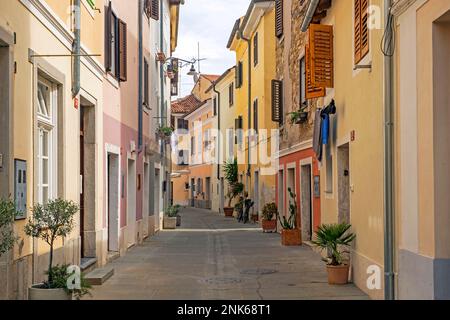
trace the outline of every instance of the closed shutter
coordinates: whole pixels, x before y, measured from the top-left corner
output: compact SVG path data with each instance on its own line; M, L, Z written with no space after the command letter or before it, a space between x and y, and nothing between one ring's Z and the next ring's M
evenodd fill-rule
M120 81L127 81L127 24L121 20L119 20L119 73L119 77Z
M144 59L144 105L148 107L149 107L149 65L146 59Z
M258 131L258 100L255 100L253 104L253 108L254 122L254 129L257 133Z
M306 46L305 51L306 74L306 79L305 83L306 87L306 97L307 99L311 99L325 96L325 88L321 87L316 87L312 85L311 61L309 46Z
M283 103L283 82L278 80L272 80L272 93L271 91L272 97L272 121L280 123L284 122L283 121L283 107L282 109Z
M283 22L283 0L276 0L275 3L275 33L276 37L280 38L283 34L283 27L284 29Z
M238 62L235 78L236 88L241 88L241 87L243 83L243 64L242 62Z
M259 56L258 47L258 33L256 33L254 37L254 65L255 67L258 63L258 54Z
M355 61L355 64L359 63L369 52L369 40L368 17L368 0L354 0L354 15L355 19L354 24L354 41L355 53L354 57Z
M309 30L309 43L311 67L311 83L316 87L333 88L334 77L333 48L333 26L317 24L311 24Z
M151 0L151 18L156 19L154 20L159 20L159 10L160 12L159 5L159 0Z
M110 2L109 5L106 10L105 25L105 66L106 72L110 72L112 67L111 42L112 44L112 31L111 27L112 23L112 6Z

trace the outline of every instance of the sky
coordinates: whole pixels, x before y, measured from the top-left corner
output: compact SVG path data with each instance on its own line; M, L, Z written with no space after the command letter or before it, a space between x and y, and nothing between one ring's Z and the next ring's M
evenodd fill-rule
M235 22L239 17L245 15L247 9L250 2L249 0L185 0L185 4L180 7L180 20L178 42L177 49L172 56L187 60L197 57L197 47L200 42L200 57L207 59L201 62L201 73L206 74L221 74L229 68L235 65L235 57L234 52L229 51L226 47L228 40ZM180 98L189 94L194 84L193 77L187 76L190 66L187 66L181 70L182 77L180 87Z

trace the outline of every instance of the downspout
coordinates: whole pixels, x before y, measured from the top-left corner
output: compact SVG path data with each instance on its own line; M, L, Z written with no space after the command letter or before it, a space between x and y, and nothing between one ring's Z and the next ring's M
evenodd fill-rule
M385 168L384 203L385 210L384 215L384 246L385 300L395 300L395 294L394 261L394 138L393 123L394 119L393 114L393 94L394 90L393 83L393 56L385 55L384 62L384 71L385 111L384 109L385 117L384 129L385 141L385 159L384 164ZM391 12L392 0L385 0L385 23L389 21Z
M213 90L217 95L217 110L218 124L217 128L220 135L221 126L220 125L221 118L220 116L221 94L216 88L216 82L213 82ZM217 178L219 182L220 180L220 168L221 162L220 164L221 148L221 136L218 136L217 141L217 157L218 161L217 166Z
M80 91L80 63L81 55L80 57L81 51L81 5L80 0L74 0L74 6L73 10L74 16L74 40L72 46L72 53L73 57L72 58L73 64L72 87L72 97L75 98L77 97Z
M250 130L251 126L251 108L252 110L251 101L251 83L252 85L251 76L251 65L252 67L251 59L252 55L251 54L251 40L244 37L243 32L241 29L239 32L239 37L243 40L247 42L248 48L248 130ZM247 176L250 177L251 175L251 159L250 136L251 135L247 134L248 148L248 161Z
M143 149L143 16L142 18L143 12L143 4L142 0L139 0L138 5L138 29L139 27L138 36L139 45L138 52L138 85L138 153L141 153Z

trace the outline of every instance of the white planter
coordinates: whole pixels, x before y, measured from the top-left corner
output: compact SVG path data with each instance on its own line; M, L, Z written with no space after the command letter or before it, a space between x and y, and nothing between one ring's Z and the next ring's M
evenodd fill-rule
M36 284L38 285L34 285L28 289L28 299L31 300L72 300L72 294L68 294L64 289L47 289L41 288L39 287L43 284Z
M169 217L165 216L163 220L163 225L164 229L176 229L177 222L177 218L175 217Z

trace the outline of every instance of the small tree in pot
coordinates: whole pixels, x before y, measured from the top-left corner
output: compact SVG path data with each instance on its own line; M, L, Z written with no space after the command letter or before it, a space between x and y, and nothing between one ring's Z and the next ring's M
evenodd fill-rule
M286 246L296 246L301 245L302 241L301 240L301 234L300 230L297 225L297 217L298 209L296 201L296 195L292 191L290 187L288 190L290 196L289 205L289 218L279 216L279 220L282 228L281 237L282 235L282 244Z
M224 208L224 212L225 216L229 217L233 216L234 209L231 205L233 200L242 193L244 189L244 185L238 182L238 167L237 158L234 158L234 160L226 162L224 165L224 176L228 183L229 187L229 191L227 195L228 200L228 206Z
M356 236L354 233L348 232L352 225L345 223L339 224L324 224L318 227L318 229L315 233L317 238L312 243L322 250L326 250L327 254L327 257L323 259L327 264L328 280L329 284L348 284L349 265L344 262L344 254L349 252L345 249L351 245Z
M277 224L278 210L277 205L274 203L269 203L264 206L262 213L262 226L263 232L275 232L277 228Z
M15 218L18 215L14 202L10 200L0 200L0 257L5 254L13 248L18 238L14 234L13 226Z
M170 206L166 209L165 214L163 221L163 225L164 229L176 229L177 223L177 219L180 208L179 206Z
M58 266L54 267L53 265L55 241L59 238L68 236L72 231L74 227L74 216L79 210L79 206L72 201L60 199L50 200L44 205L38 204L32 208L33 215L28 221L24 229L25 233L29 236L45 241L50 246L49 257L49 266L47 272L47 280L43 283L33 285L29 290L29 296L31 300L45 300L49 299L54 300L71 299L73 294L78 294L79 297L87 293L86 283L80 280L78 287L69 288L67 283L62 283L61 278L62 267ZM73 273L66 266L63 271L67 274Z

